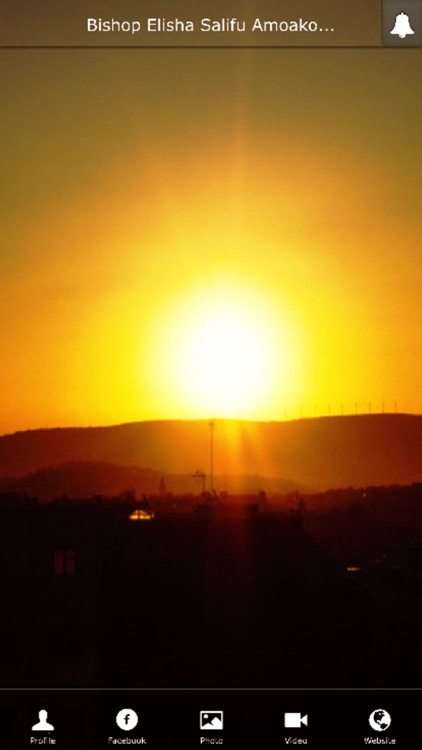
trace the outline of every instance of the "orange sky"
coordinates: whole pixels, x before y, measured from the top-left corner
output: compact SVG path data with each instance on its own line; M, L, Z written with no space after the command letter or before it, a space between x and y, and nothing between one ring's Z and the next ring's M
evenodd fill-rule
M421 412L421 163L420 50L270 50L149 50L12 50L2 53L1 78L4 176L0 190L1 272L2 276L0 358L0 433L35 427L102 424L148 419L232 416L265 420L369 410ZM238 362L252 381L236 388ZM230 385L223 399L215 388ZM245 350L233 350L245 338Z

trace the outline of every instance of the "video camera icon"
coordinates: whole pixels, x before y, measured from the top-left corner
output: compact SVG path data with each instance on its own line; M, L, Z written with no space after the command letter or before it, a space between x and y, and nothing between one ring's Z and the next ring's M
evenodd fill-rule
M308 715L303 715L297 712L290 712L284 714L284 724L285 728L294 729L300 729L304 726L308 727Z

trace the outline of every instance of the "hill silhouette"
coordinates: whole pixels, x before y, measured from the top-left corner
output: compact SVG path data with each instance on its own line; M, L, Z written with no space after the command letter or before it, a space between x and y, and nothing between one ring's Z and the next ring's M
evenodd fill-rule
M288 422L258 422L216 419L214 431L214 470L216 475L259 475L269 477L282 477L291 482L317 491L335 487L404 484L422 481L422 416L391 414L379 414L305 419ZM143 467L160 473L189 476L199 468L209 473L210 433L208 421L158 421L134 423L105 427L41 429L0 436L0 477L18 478L45 468L76 461L98 462L129 467Z
M149 469L89 461L72 461L55 466L43 468L37 471L15 479L6 478L0 479L0 493L15 494L23 494L46 501L65 496L69 498L89 498L95 495L113 497L134 491L138 498L143 495L160 495L163 480L165 491L176 495L189 494L196 495L202 491L202 482L190 474L168 474ZM255 494L262 490L275 494L283 494L296 491L303 491L304 487L276 478L269 478L256 475L222 476L216 475L214 485L231 493L242 493Z

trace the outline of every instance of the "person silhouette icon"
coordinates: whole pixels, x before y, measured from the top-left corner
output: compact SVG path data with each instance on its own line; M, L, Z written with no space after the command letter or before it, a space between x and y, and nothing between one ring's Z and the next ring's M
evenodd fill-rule
M47 722L47 718L48 714L46 710L39 710L39 722L32 727L32 731L49 731L54 730L54 726Z

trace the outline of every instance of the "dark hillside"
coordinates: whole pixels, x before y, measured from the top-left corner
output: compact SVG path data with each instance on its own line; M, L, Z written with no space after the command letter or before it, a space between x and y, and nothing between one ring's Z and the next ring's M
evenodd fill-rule
M422 416L384 414L306 419L288 422L259 422L216 420L214 434L214 453L215 473L221 475L257 474L268 477L282 477L296 484L315 490L322 490L333 487L404 484L422 481ZM22 432L0 437L0 477L20 477L43 468L74 461L103 462L123 466L143 467L159 472L174 474L190 474L197 469L209 470L210 433L207 421L156 421L106 427L50 429Z

